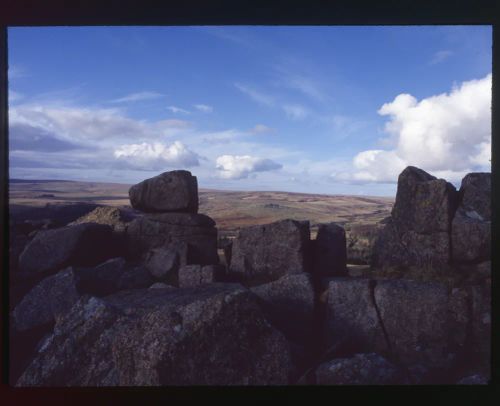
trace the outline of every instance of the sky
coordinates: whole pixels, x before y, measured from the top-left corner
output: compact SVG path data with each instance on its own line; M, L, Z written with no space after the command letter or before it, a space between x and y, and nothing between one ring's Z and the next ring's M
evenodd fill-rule
M437 177L453 182L458 188L465 173L491 170L491 114L492 26L198 26L168 27L13 27L8 29L9 129L9 169L11 178L34 179L60 179L127 183L131 184L173 169L187 169L198 178L198 187L229 190L268 190L311 193L382 196L395 196L398 174L408 165L418 166Z

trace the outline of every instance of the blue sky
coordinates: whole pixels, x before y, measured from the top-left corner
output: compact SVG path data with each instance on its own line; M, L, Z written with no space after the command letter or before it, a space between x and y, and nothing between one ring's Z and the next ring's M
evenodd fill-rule
M406 165L414 165L459 184L462 176L471 171L490 171L491 26L341 27L308 26L298 27L22 27L9 29L9 71L10 177L30 179L68 179L133 183L168 170L186 168L198 177L199 187L240 190L275 190L335 194L394 195L398 175Z

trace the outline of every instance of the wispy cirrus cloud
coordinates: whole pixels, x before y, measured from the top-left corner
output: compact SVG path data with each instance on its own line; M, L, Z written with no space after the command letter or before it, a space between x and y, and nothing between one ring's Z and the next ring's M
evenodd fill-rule
M114 99L109 101L111 103L121 103L134 102L148 100L157 99L165 96L161 93L149 91L144 91L142 92L133 93L122 97Z
M234 86L240 91L250 97L254 101L263 105L270 106L270 107L275 105L275 99L271 96L262 92L256 90L250 86L238 83L234 83Z
M212 113L213 111L213 107L209 105L203 104L196 104L192 106L203 113Z
M447 59L453 55L453 52L449 50L442 50L435 52L432 58L429 62L429 65L433 65L438 64L445 61Z
M310 113L308 109L301 105L297 104L287 104L282 106L282 107L284 111L288 117L294 120L302 120L306 118Z
M168 106L167 109L175 114L179 113L186 114L190 114L190 111L186 110L176 106Z
M250 131L251 134L258 134L275 133L275 129L274 129L262 124L256 124Z

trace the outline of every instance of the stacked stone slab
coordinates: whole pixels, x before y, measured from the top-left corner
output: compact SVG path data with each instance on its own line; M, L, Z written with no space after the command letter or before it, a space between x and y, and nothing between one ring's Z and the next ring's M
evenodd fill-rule
M131 187L129 191L130 200L132 207L145 213L130 223L127 228L128 251L132 258L140 258L155 279L162 282L177 285L179 269L189 264L208 265L214 265L219 263L217 251L217 230L214 222L210 217L198 213L198 198L197 179L188 171L180 170L163 173L155 177L143 181Z
M389 220L380 233L374 246L373 263L374 267L388 267L430 269L446 269L451 261L451 249L450 238L451 224L458 202L458 194L454 186L443 179L438 179L417 167L408 166L399 176L395 203Z

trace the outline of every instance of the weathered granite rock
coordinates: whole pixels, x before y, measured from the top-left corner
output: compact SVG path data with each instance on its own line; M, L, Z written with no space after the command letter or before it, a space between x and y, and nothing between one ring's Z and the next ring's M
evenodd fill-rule
M188 253L187 264L200 264L204 265L213 264L217 264L219 260L217 252L217 230L215 227L215 223L210 217L201 214L181 213L159 213L157 214L147 214L136 219L129 224L127 228L127 244L130 254L134 257L139 257L145 254L152 249L168 245L170 243L175 243L184 242L188 244Z
M196 264L186 265L180 268L178 272L178 286L182 288L194 287L209 283L217 282L222 280L225 274L225 267L222 265L206 265L204 266Z
M459 192L461 195L461 206L467 211L474 210L486 221L491 221L491 173L468 173L462 180L461 187Z
M383 331L379 321L373 299L373 282L369 279L331 278L327 280L325 328L326 346L340 353L368 352L373 351L385 342ZM387 351L387 345L383 350Z
M260 385L287 384L290 367L290 351L286 339L265 320L253 294L239 285L223 284L210 284L194 289L151 289L126 291L100 299L89 297L82 298L71 310L58 320L53 334L17 382L17 386L146 386L169 385Z
M430 368L447 368L465 349L467 326L469 320L466 295L461 289L454 289L451 293L444 284L436 282L424 282L408 280L378 280L374 290L374 298L390 344L390 351L403 363L408 365L419 363ZM385 343L378 342L375 348L385 347Z
M188 264L188 244L184 242L171 242L164 246L152 249L146 253L144 261L145 267L154 278L158 280L167 282L168 284L177 285L178 283L178 269Z
M450 232L452 219L458 204L458 193L452 184L442 179L437 179L421 169L409 166L399 176L396 198L391 217L379 234L373 248L373 265L379 268L394 267L432 269L446 270L451 262Z
M373 250L372 263L376 268L415 268L425 272L428 270L446 270L450 262L450 236L448 232L438 232L427 234L419 234L412 230L407 231L402 233L396 224L391 219L380 232L374 244Z
M334 223L319 224L313 255L314 260L313 272L320 277L339 276L343 276L347 275L346 260L346 237L344 228Z
M39 273L55 271L71 265L80 266L94 266L107 259L119 255L120 246L113 234L111 226L91 223L86 223L74 226L68 226L56 229L41 231L34 238L25 248L19 258L19 266L21 271L26 272Z
M466 211L459 207L453 220L451 233L452 259L454 263L478 263L491 259L491 221L484 221L476 211Z
M230 276L247 284L254 285L276 280L285 275L306 272L308 260L307 256L310 234L308 221L282 220L273 223L242 228L233 242L231 263L229 271Z
M159 175L141 182L133 186L129 190L129 195L132 207L145 212L184 212L197 213L198 209L198 193L197 178L188 171L182 170L174 170L176 171L165 172Z
M73 225L87 223L93 223L109 225L117 232L121 232L125 231L127 224L135 218L138 215L130 210L126 210L115 207L104 206L102 207L98 207L89 213L68 224L69 225Z
M357 354L350 358L343 358L335 359L320 365L316 370L316 380L318 385L386 385L397 384L401 382L400 372L397 367L381 356L375 353Z
M312 339L314 316L314 290L310 275L305 273L300 274L286 275L275 281L250 288L252 292L257 295L267 318L272 324L285 334L287 338L294 342L304 343Z
M13 318L13 329L19 332L26 331L38 327L52 323L60 315L77 302L80 296L76 288L76 278L72 268L68 268L58 273L48 277L43 280L29 292L15 308L12 314Z

